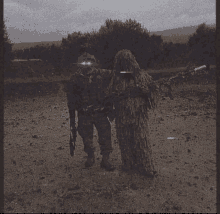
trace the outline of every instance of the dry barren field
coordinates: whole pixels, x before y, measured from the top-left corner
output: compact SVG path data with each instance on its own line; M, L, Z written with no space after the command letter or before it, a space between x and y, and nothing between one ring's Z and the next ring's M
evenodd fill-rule
M175 212L179 213L186 212L201 212L216 213L216 111L215 84L205 82L184 84L176 87L174 91L174 101L166 97L160 100L157 110L149 112L149 119L150 135L153 153L153 159L159 176L152 180L133 174L127 174L120 171L120 152L116 137L114 122L112 124L112 142L114 150L111 158L117 169L113 172L107 172L100 168L101 157L99 151L97 131L94 127L94 143L96 147L96 163L91 169L85 169L84 164L86 158L81 137L77 136L76 148L74 157L69 156L69 117L65 94L57 85L58 89L52 88L50 93L29 95L25 98L13 95L9 98L5 97L4 126L4 178L5 212L35 212L113 212Z

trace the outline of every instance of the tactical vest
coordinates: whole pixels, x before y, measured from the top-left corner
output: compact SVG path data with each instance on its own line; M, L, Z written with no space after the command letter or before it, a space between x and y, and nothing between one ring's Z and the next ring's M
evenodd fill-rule
M79 72L74 76L73 83L73 93L78 96L74 96L77 97L76 104L76 110L86 113L104 112L106 110L106 97L107 97L109 93L108 91L108 87L110 83L110 76L108 72L106 76L104 73L106 73L100 69L97 69L93 67L91 67L87 73L86 71L86 74L81 73L83 72Z

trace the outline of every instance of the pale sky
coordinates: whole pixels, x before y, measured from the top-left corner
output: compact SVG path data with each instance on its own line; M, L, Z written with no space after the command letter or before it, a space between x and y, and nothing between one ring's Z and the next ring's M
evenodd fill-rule
M97 31L107 18L115 20L115 19L119 19L123 21L127 19L134 19L140 23L150 31L159 31L186 26L194 26L205 22L208 24L216 24L216 11L215 0L4 0L4 16L6 20L6 24L7 28L12 27L21 30L37 31L40 33L46 33L60 31L64 36L75 31L89 32L93 29ZM16 35L12 36L16 39Z

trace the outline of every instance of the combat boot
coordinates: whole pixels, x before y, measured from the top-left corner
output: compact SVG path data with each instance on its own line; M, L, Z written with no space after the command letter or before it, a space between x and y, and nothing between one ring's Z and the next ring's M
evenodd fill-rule
M154 170L149 171L147 170L142 166L138 167L140 168L137 167L137 173L141 174L142 175L149 178L154 178L158 176L157 172Z
M95 161L95 157L94 152L90 152L89 154L88 152L88 156L87 159L85 163L85 167L90 167L94 165Z
M114 171L115 169L115 168L109 161L109 154L107 153L108 154L103 154L103 157L100 165L101 167L102 168L103 168L108 171Z
M121 170L127 172L131 170L131 166L129 165L128 161L123 161L123 163L121 167Z

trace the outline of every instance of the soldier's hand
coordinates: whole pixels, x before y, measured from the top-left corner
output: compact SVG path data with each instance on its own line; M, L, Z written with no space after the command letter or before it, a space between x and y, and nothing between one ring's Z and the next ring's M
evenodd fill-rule
M112 110L108 115L109 121L112 123L115 118L115 114L116 114L115 110Z

